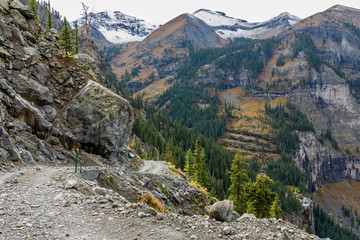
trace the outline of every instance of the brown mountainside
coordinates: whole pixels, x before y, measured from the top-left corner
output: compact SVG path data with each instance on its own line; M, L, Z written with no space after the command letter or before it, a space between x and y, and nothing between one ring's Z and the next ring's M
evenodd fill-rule
M201 48L220 47L225 45L227 41L216 34L214 30L201 20L190 14L183 14L168 22L156 30L141 42L124 44L120 54L112 61L112 65L116 74L125 77L127 71L130 75L133 69L138 69L138 75L131 77L131 80L125 79L127 86L136 92L147 87L152 83L162 86L158 89L164 90L170 84L168 80L173 78L179 66L179 62L185 59L188 49L190 43L196 48ZM155 90L154 94L158 94Z

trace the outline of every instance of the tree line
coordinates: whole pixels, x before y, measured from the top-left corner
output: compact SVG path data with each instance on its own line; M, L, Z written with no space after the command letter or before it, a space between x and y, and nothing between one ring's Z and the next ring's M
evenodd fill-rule
M221 69L227 70L238 71L243 66L250 71L253 76L255 76L262 71L265 62L271 58L274 48L277 43L277 39L273 38L262 40L256 40L244 38L237 38L230 41L230 42L227 46L219 48L196 49L190 44L188 45L189 51L189 58L183 62L182 66L178 72L178 79L188 80L193 78L199 69L201 67L214 61L216 66Z
M217 91L211 92L207 90L200 84L196 85L189 82L185 82L183 83L176 83L162 94L155 103L159 108L163 108L163 111L169 116L181 124L191 129L198 134L202 134L207 137L215 139L223 134L226 128L226 124L229 114L219 114L221 111L221 102ZM229 112L227 106L226 108L227 113Z

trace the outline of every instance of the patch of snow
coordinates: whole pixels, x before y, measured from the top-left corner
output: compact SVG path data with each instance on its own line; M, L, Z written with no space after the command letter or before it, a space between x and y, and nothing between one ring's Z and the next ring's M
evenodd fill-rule
M266 31L270 30L266 28L254 28L256 29L248 30L241 29L231 30L217 30L216 33L225 38L235 38L239 37L250 38L256 38L256 36L260 35Z
M292 20L290 20L288 21L290 25L293 25L297 23L299 21Z
M118 43L116 44L122 43L138 41L142 41L146 36L133 35L129 32L123 29L113 30L109 30L103 27L99 27L98 29L104 36L107 40L113 43Z
M207 10L202 9L195 12L194 13L195 16L201 19L207 24L211 26L229 26L238 24L242 24L242 22L243 20L230 17L227 16L222 14L219 12L215 12L208 10Z
M160 26L149 23L135 17L124 14L119 11L104 11L106 12L91 13L91 25L104 35L107 40L114 43L123 43L135 41L140 41L150 34ZM77 19L70 25L74 26L76 20L79 27L85 25L85 18Z
M209 25L221 36L226 38L247 37L251 38L255 38L264 33L279 29L285 29L296 23L301 20L301 19L289 13L285 12L269 20L262 22L255 22L251 23L244 20L228 16L224 13L220 12L216 12L205 9L201 9L194 12L194 16L199 18Z

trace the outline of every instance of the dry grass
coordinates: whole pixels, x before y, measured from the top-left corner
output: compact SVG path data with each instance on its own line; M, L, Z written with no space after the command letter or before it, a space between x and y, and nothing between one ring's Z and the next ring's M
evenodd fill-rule
M249 97L241 96L242 92L239 90L227 90L221 93L226 94L230 93L238 96L239 103L234 105L234 109L232 112L233 117L228 121L227 126L228 131L226 132L220 137L218 142L228 150L235 151L239 149L247 159L266 161L272 159L277 159L279 156L275 153L276 147L272 142L267 139L273 139L271 128L264 120L265 101ZM285 99L278 98L270 102L273 106L281 102L285 102Z
M157 211L163 213L165 212L165 208L163 204L153 195L149 193L143 193L138 199L139 202L142 202L147 204L151 207L155 209Z
M194 187L195 188L199 191L204 195L207 196L208 194L207 190L208 189L204 188L195 181L193 180L190 181L190 186Z
M175 80L170 84L166 82L168 81L164 78L165 79L161 79L152 83L144 89L139 91L134 95L136 96L140 94L142 96L143 100L150 101L155 100L156 97L160 95L166 90L172 86L175 81Z
M241 98L244 96L245 92L242 88L238 87L239 88L234 88L225 90L221 92L219 92L219 96L222 101L225 102L233 104L238 104L241 102Z
M186 178L186 174L179 168L176 169L176 166L168 162L165 163L171 168L168 169L168 173L170 173L172 175L179 177Z
M341 219L346 220L350 222L350 219L345 216L342 210L343 205L348 209L351 209L351 213L354 217L354 211L360 209L360 182L353 180L346 180L339 183L324 184L318 192L313 195L313 199L315 204L320 205L329 213Z

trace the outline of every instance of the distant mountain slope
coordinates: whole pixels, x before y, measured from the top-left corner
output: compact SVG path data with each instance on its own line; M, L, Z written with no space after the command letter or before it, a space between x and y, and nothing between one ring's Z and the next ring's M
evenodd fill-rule
M124 43L126 42L141 41L159 26L151 24L144 21L135 17L127 15L118 11L105 11L107 12L90 13L92 27L96 29L109 41L113 43ZM83 17L79 19L72 22L72 27L76 21L80 28L85 22L85 18Z
M215 31L199 18L191 14L186 13L179 16L173 19L165 24L155 31L144 40L142 44L150 44L159 42L170 41L189 41L193 46L197 48L218 47L222 46L227 42L216 34Z
M270 37L275 36L294 24L301 20L301 19L287 12L283 13L278 16L271 19L267 21L262 22L250 23L245 20L234 18L228 16L224 13L217 11L216 12L205 9L201 9L194 12L193 14L197 17L201 19L207 24L213 28L219 35L225 38L233 38L240 37L253 38L257 38L261 39Z
M153 32L140 43L129 43L122 46L120 54L113 59L112 63L115 73L122 78L129 88L131 88L136 92L145 88L150 84L156 81L162 80L156 83L163 86L168 84L163 81L173 78L179 67L179 63L185 59L189 50L190 45L196 48L207 48L220 47L225 45L227 41L219 36L213 29L200 19L190 14L182 14L168 22Z
M352 229L358 235L360 235L359 225L360 219L358 215L358 210L360 206L360 182L351 180L346 180L340 183L332 184L327 184L323 185L321 189L315 194L313 199L316 204L320 206L328 212L332 213L332 215L342 226L346 226Z

